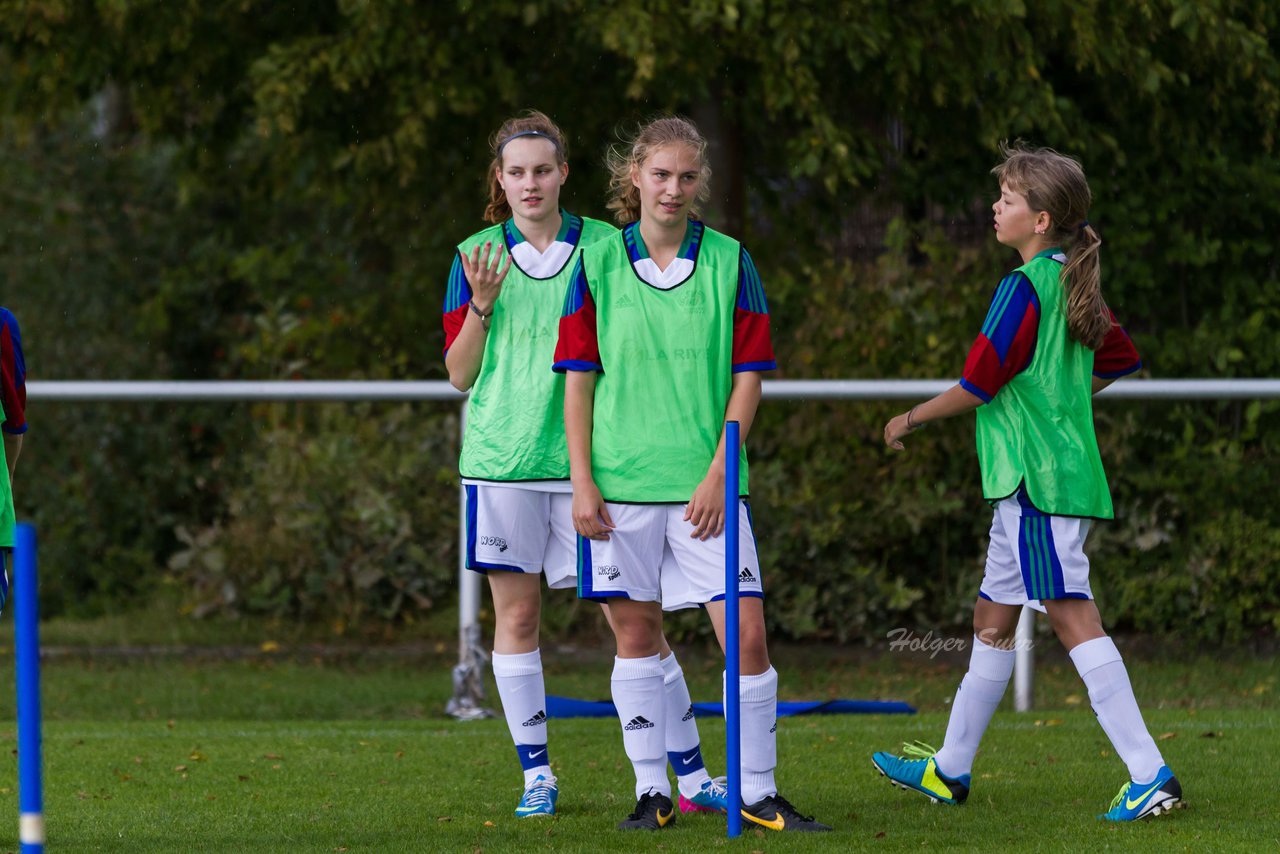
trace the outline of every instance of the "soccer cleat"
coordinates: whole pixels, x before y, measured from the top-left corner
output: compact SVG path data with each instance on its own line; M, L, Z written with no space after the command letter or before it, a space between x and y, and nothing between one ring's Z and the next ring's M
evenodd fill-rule
M750 822L772 830L819 832L832 831L831 827L816 821L813 816L803 816L784 798L778 793L765 798L754 804L740 808L742 817Z
M1125 784L1113 800L1107 813L1098 817L1103 820L1116 821L1136 821L1149 816L1158 816L1182 805L1182 792L1180 784L1167 766L1161 766L1154 781L1144 785L1130 781Z
M676 812L670 798L662 794L646 793L638 801L634 812L625 820L619 823L618 828L622 830L658 830L675 823Z
M539 774L526 789L515 811L515 815L520 818L539 816L554 816L558 792L555 778L547 778Z
M874 753L872 759L874 767L895 786L920 792L930 798L933 803L962 804L966 801L969 791L971 778L968 774L955 778L946 777L938 770L934 755L937 751L929 745L917 742L904 745L902 758L882 751Z
M726 777L720 777L704 782L700 791L690 800L681 793L678 799L679 808L682 813L707 812L727 814L728 808L728 792L725 786Z

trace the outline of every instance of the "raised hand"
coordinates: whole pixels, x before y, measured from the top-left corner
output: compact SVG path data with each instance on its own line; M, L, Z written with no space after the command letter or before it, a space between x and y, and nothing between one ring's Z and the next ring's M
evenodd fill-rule
M487 241L483 245L474 247L470 255L460 254L463 270L473 294L472 300L478 310L485 314L491 311L500 293L503 282L510 268L512 261L510 255L505 252L505 245L500 243L494 252L493 241ZM506 254L506 263L502 263Z

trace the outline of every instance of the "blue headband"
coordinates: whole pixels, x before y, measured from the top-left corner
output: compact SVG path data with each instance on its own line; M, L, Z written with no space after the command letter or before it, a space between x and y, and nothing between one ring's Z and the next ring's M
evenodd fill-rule
M1090 227L1090 222L1086 218L1078 227L1078 232L1083 233L1086 229Z
M497 157L501 158L503 150L508 143L517 138L533 136L545 139L552 142L558 156L563 160L563 153L560 143L551 135L539 130L527 130L512 134L500 143L497 150Z

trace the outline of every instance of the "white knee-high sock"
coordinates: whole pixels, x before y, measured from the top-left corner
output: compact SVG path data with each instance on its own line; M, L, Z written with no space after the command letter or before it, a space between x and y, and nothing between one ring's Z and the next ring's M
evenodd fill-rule
M777 793L775 770L777 762L776 737L776 722L778 674L772 666L762 674L741 677L739 693L741 745L741 796L744 804L750 805Z
M1122 761L1127 765L1131 779L1138 783L1148 783L1154 780L1164 761L1144 722L1122 659L1111 638L1104 636L1077 645L1069 653L1088 690L1092 706L1099 722Z
M625 659L616 657L611 683L612 694L622 727L625 752L632 763L636 777L636 798L652 792L670 797L670 782L666 772L665 740L666 736L666 716L662 665L658 654L643 658Z
M668 760L677 777L677 782L680 792L687 798L693 798L701 789L704 782L710 780L700 749L700 740L688 688L681 668L673 652L661 661L664 677L666 722L665 743Z
M1002 650L984 643L974 636L969 669L964 677L954 698L943 745L934 758L937 768L946 776L953 779L971 773L973 762L981 740L1002 697L1013 671L1015 654L1013 650Z
M554 779L549 765L545 690L540 651L536 649L532 652L519 654L492 654L492 667L504 714L523 769L526 788L538 776Z

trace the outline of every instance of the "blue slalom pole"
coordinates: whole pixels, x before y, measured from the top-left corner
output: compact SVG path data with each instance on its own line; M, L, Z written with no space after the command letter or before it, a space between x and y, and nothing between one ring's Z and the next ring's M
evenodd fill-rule
M13 585L17 698L18 761L19 781L19 831L20 851L24 854L43 854L45 838L42 785L42 752L37 587L36 532L31 524L16 525L15 536Z
M738 421L728 421L726 425L725 450L725 535L726 539L725 562L725 688L724 707L726 724L728 813L727 818L727 834L731 839L740 836L742 831L741 802L741 744L739 692L740 677L739 582L738 568L739 560L739 466L740 426Z

